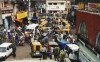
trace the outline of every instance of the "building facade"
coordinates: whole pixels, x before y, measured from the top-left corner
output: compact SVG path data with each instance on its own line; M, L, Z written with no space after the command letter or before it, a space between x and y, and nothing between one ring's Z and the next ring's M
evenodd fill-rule
M12 5L11 1L0 1L0 5L1 15L1 20L0 20L4 26L4 27L8 29L7 26L8 25L10 27L12 21L13 9L13 3Z
M85 11L80 10L82 11L77 11L76 16L76 20L75 24L76 22L75 26L76 24L76 28L78 36L78 38L83 42L81 43L85 43L83 44L88 47L90 50L91 48L91 52L92 51L96 54L97 58L99 56L100 59L100 14L98 13L96 13Z
M64 1L60 0L46 0L46 10L47 14L49 12L60 12L65 11L66 5L66 1L62 0Z

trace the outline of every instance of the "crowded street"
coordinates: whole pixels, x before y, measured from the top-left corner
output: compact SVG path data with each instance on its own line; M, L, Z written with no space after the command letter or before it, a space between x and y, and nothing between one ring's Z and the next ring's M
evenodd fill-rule
M11 56L5 60L8 62L56 62L58 61L54 61L52 58L52 60L48 58L49 59L42 60L42 58L31 58L30 54L29 54L31 50L30 49L30 48L27 44L23 47L24 46L18 47L17 48L16 55L17 53L16 58L13 58L13 56ZM69 61L67 62L71 62L70 61L69 59L65 59ZM20 52L22 53L19 53Z
M86 0L88 1L74 0L75 1L67 0L20 0L7 0L9 1L3 0L5 1L0 1L0 61L7 62L100 62L100 18L100 2L99 0L94 2L94 1L90 0L92 1Z

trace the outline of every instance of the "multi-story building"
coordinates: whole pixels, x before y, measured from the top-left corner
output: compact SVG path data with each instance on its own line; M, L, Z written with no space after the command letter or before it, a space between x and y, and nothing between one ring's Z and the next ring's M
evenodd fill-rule
M81 62L99 62L100 60L100 20L99 22L100 18L100 14L98 13L91 12L82 10L80 10L76 12L76 22L75 20L76 31L78 35L78 37L80 44L80 49L82 53L81 55L82 55L81 59L84 60Z
M11 4L11 1L7 1L4 0L0 1L0 5L1 15L1 21L0 19L1 24L7 25L7 23L10 27L12 20L13 8L13 4ZM5 20L6 18L7 22Z
M4 1L0 1L0 7L2 15L3 20L6 16L11 16L11 14L13 11L13 5L9 2Z
M50 13L54 14L55 13L54 17L57 13L60 17L63 17L62 14L65 15L69 13L71 8L71 1L69 0L46 0L46 13Z
M46 10L47 14L49 12L60 12L65 11L66 5L66 1L64 0L46 0Z
M71 1L70 0L66 0L66 10L65 10L67 14L70 12L71 6Z

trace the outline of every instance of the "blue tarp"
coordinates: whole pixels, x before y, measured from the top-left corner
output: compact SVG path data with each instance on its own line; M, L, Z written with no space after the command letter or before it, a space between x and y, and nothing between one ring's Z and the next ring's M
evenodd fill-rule
M38 19L37 17L32 17L31 22L36 23Z
M35 17L31 19L34 21L37 21L38 19L39 18Z
M66 44L68 44L68 42L63 39L61 39L58 43L61 50L65 48Z

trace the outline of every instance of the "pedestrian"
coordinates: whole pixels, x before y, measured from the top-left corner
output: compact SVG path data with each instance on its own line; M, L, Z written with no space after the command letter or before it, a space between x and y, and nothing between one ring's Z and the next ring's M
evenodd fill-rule
M58 46L57 48L57 61L59 61L60 52L60 48Z
M16 45L14 43L12 48L13 52L13 57L16 58Z
M66 55L64 51L62 50L60 53L60 62L65 62L65 57Z
M56 60L59 61L59 57L60 51L59 47L55 47L57 48L54 48L53 52L54 54L54 56L55 62Z
M15 39L15 43L18 47L19 39L18 34L16 34Z
M42 49L42 53L41 51L43 59L46 59L47 57L47 51L46 47L43 47Z
M50 47L49 43L48 45L48 52L47 50L48 56L51 60L52 58L52 49L51 51L52 47Z

